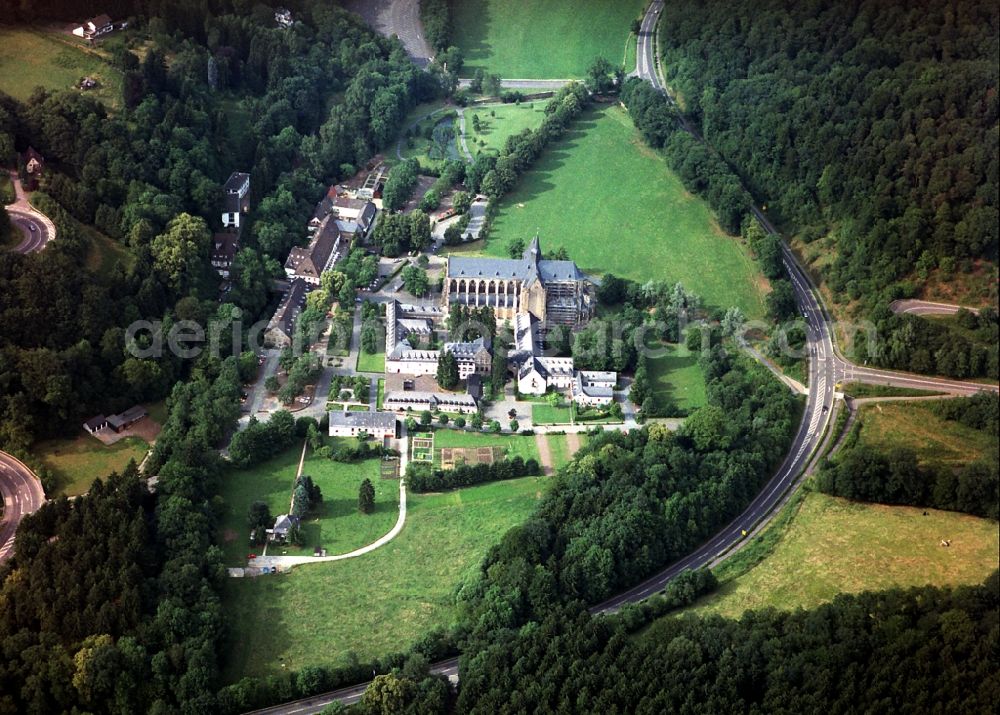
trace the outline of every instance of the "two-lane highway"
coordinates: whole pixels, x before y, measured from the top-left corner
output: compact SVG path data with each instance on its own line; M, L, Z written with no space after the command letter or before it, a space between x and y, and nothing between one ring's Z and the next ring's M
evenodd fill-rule
M45 500L44 494L40 482L28 467L14 457L4 452L0 452L0 496L3 500L3 515L0 521L0 561L4 561L13 555L14 536L19 523L24 516L37 510Z

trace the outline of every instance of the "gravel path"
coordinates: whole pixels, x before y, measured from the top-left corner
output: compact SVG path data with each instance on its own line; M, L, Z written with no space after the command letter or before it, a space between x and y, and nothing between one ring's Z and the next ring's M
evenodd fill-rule
M535 442L539 453L540 463L543 468L543 473L547 476L552 475L554 471L552 456L549 446L547 436L543 434L535 433Z

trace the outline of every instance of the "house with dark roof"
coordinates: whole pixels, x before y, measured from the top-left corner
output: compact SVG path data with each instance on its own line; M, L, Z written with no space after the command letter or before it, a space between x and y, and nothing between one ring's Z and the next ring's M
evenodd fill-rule
M241 226L241 217L249 211L249 199L250 173L233 172L224 185L224 193L222 217L222 223L225 228L239 231Z
M100 430L108 427L108 418L102 414L88 419L83 425L83 427L88 433L93 434Z
M329 435L337 437L357 437L364 433L376 439L396 438L397 421L395 415L387 412L363 411L330 411L329 416Z
M294 247L290 252L284 266L286 275L292 280L299 279L313 285L319 285L322 273L329 269L347 253L349 240L342 238L337 222L331 215L326 217L307 247Z
M589 407L602 407L612 404L614 397L614 391L617 381L617 373L601 371L581 371L576 373L572 390L573 400L582 406Z
M292 530L298 527L300 523L299 517L287 514L282 514L277 517L272 528L266 530L268 541L282 543L287 542Z
M592 317L596 308L594 289L598 281L583 273L573 261L543 259L537 235L519 259L506 259L460 256L449 256L443 290L444 304L457 303L471 307L492 306L498 320L513 320L519 313L530 313L542 321L574 327L581 326Z
M266 345L277 348L284 348L291 344L294 336L295 326L299 315L305 306L306 296L311 289L310 285L304 281L298 279L292 281L290 286L284 295L277 309L269 322L264 334L264 340Z
M235 257L240 245L239 233L229 232L213 234L210 263L221 278L228 279Z
M121 413L107 417L107 426L116 432L121 432L128 428L148 415L148 413L144 407L136 405Z
M457 342L446 342L440 350L416 349L410 339L411 334L422 338L434 333L434 321L446 317L441 310L405 305L393 300L386 305L386 327L385 370L386 374L435 375L441 350L455 355L460 379L466 379L472 374L488 374L492 366L492 354L490 342L481 337L473 341Z
M102 14L85 21L79 26L73 29L73 34L86 39L91 40L109 33L115 28L110 17L106 14Z

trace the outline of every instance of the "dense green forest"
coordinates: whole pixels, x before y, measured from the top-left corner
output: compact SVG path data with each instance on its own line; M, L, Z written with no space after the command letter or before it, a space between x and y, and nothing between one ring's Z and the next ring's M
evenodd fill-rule
M396 130L407 110L438 92L437 79L412 67L397 41L380 38L356 19L326 2L295 3L295 28L279 29L264 5L184 3L21 3L12 15L28 21L106 12L131 19L130 38L148 42L141 57L126 44L112 59L124 76L122 111L109 114L104 105L78 93L38 91L27 104L0 95L0 146L36 147L47 157L47 176L33 201L57 223L59 238L38 255L0 254L0 448L22 454L37 437L76 427L84 416L168 395L169 415L144 471L158 476L154 498L131 467L77 500L51 502L21 526L15 557L4 566L0 591L0 712L215 712L218 644L225 626L217 594L225 574L215 535L220 458L217 452L238 418L240 386L256 368L256 359L233 333L236 319L256 319L268 301L267 287L291 244L306 238L305 223L328 183L354 173ZM251 171L253 212L237 260L233 290L222 304L208 262L209 236L218 226L222 183L233 169ZM135 320L163 320L165 333L177 320L221 320L223 352L183 362L170 354L138 358L127 352L125 328ZM93 225L126 248L132 258L105 275L81 270L90 242L86 225ZM234 141L228 108L235 102L244 109L250 124Z
M127 48L115 53L114 63L124 75L124 112L110 115L102 104L78 93L38 91L25 105L0 95L0 133L18 147L35 146L52 166L37 202L55 218L61 239L39 255L0 254L0 446L23 452L36 437L73 426L89 415L164 396L185 370L171 355L138 359L126 353L125 327L134 321L165 319L165 332L176 319L206 320L232 307L216 305L217 281L208 264L209 235L218 228L222 183L232 170L250 170L253 213L237 257L229 303L243 309L252 322L268 303L268 286L292 244L306 239L304 224L327 184L353 173L393 136L408 108L438 91L434 76L416 70L396 42L378 37L356 19L325 2L299 6L295 28L279 29L267 13L205 15L204 6L162 3L132 26L153 41L142 60ZM127 248L136 259L104 277L78 270L88 246L79 224L93 225ZM229 105L240 101L251 121L244 134L231 137ZM60 5L33 5L32 12L47 16L58 14Z
M995 345L990 352L966 338L875 310L911 293L929 268L970 270L975 259L998 259L998 96L1000 13L995 2L926 0L903 5L872 0L817 0L792 4L770 0L729 3L667 2L659 28L666 78L702 135L740 174L753 195L780 224L809 242L831 231L837 243L834 259L822 272L837 299L856 301L876 320L883 339L880 346L865 344L863 356L883 365L960 377L997 375Z

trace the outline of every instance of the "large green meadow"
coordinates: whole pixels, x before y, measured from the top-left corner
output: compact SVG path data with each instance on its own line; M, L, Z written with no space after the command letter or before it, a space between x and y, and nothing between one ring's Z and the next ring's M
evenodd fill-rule
M612 273L639 281L654 279L682 282L686 288L700 295L707 306L724 309L736 305L751 319L764 316L763 279L742 241L722 232L705 202L687 192L660 155L646 148L625 111L617 106L602 106L583 115L560 142L552 144L502 201L486 246L469 245L462 249L481 250L490 255L507 256L509 242L516 238L528 240L538 232L543 251L551 252L563 246L584 271L597 274Z
M291 573L250 579L228 579L224 597L229 629L224 677L228 683L245 676L259 677L316 664L345 664L352 656L368 659L405 649L434 626L449 625L456 617L453 597L456 587L473 574L486 552L510 528L526 520L546 486L545 477L529 477L435 494L409 494L405 528L395 539L379 549L359 558L296 567Z
M286 552L291 555L311 554L315 546L326 548L329 555L345 553L375 541L391 529L398 516L398 480L381 480L379 459L372 459L354 463L340 463L309 454L303 466L303 474L311 476L322 492L324 503L302 521L303 546L299 548L293 546L277 547L269 546L268 553ZM262 547L249 547L247 517L250 505L257 500L267 502L273 516L288 513L292 490L301 454L301 444L297 444L273 458L251 468L229 471L223 479L222 494L227 509L221 526L227 565L236 566L245 564L248 551L259 553ZM375 511L371 514L361 514L357 508L359 487L364 478L370 479L375 488Z
M86 47L76 38L32 28L0 26L0 90L22 101L26 101L37 86L56 91L73 89L85 75L97 79L99 87L85 92L111 106L120 105L121 89L121 74L105 61L104 55L100 51Z
M632 21L640 16L646 2L642 0L457 0L453 5L453 41L463 52L465 59L463 74L470 76L479 67L507 78L581 78L595 57L601 55L616 65L622 60Z

